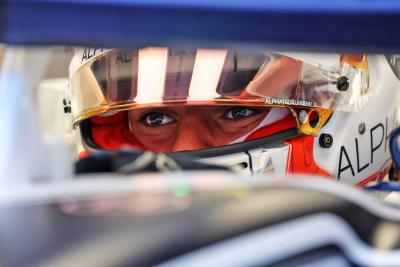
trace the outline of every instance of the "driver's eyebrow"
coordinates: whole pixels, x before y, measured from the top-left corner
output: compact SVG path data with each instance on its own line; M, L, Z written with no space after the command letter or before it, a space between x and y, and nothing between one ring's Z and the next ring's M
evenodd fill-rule
M149 108L135 109L131 111L130 110L130 114L133 114L137 116L141 117L149 113L157 112L162 113L171 113L175 115L179 114L178 113L175 108L169 107L151 107Z

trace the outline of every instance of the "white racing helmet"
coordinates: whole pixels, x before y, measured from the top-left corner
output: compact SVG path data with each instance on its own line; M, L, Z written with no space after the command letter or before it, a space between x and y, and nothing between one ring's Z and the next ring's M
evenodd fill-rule
M358 55L294 54L252 50L196 49L174 49L163 47L147 47L134 49L118 49L89 48L78 50L70 65L70 81L72 104L73 126L79 128L84 146L89 153L98 150L114 150L124 147L168 153L190 154L202 161L231 166L244 173L255 174L271 171L278 174L295 173L307 173L339 179L354 185L381 178L386 174L391 166L390 157L386 142L391 130L398 124L396 107L399 103L399 83L396 57Z

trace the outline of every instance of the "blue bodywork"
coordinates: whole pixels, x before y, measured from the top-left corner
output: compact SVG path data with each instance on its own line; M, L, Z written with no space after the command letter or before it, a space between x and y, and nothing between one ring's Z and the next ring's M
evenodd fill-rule
M349 51L362 50L370 52L383 52L387 53L400 51L400 0L303 0L248 0L244 1L234 0L213 1L209 0L80 0L2 0L0 4L0 42L15 44L53 44L115 47L152 44L157 45L191 44L211 46L241 44L267 46L277 49L290 49L330 51Z
M394 164L397 170L400 170L400 128L396 128L398 129L393 130L390 136L389 145L390 145L390 149Z

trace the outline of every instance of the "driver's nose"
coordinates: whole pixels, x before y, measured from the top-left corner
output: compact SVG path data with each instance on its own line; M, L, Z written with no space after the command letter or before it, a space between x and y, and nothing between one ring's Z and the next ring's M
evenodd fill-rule
M182 123L180 126L173 144L172 147L172 152L203 149L212 147L214 137L210 136L206 124L201 123L198 119L197 123Z

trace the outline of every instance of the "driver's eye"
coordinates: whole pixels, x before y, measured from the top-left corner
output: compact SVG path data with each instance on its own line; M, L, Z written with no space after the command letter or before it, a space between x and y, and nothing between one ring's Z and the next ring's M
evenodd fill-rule
M225 117L225 118L233 120L240 120L252 115L256 113L258 111L244 107L234 107L226 112Z
M165 114L160 112L152 112L145 114L141 119L142 123L143 123L147 126L160 126L174 122L173 121L173 119Z

